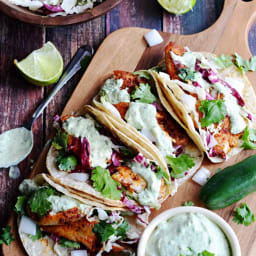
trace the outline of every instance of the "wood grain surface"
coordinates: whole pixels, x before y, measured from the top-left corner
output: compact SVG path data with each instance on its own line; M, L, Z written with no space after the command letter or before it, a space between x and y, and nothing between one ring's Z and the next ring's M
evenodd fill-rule
M21 125L29 118L40 101L46 95L50 88L40 88L29 85L18 75L13 66L12 62L14 58L21 59L34 49L39 47L45 42L50 40L58 47L64 58L64 62L67 63L78 47L83 44L89 44L96 48L98 47L106 35L120 27L135 26L139 26L149 28L154 28L168 32L189 34L201 31L213 23L221 12L223 1L219 0L199 0L193 11L181 17L177 17L169 14L161 10L154 0L124 0L118 7L102 17L87 23L63 28L43 28L20 23L5 16L0 13L0 54L1 58L0 67L0 132ZM15 202L15 198L18 192L17 187L21 180L29 175L30 171L30 159L37 159L41 150L47 139L50 129L50 124L54 115L61 112L77 83L80 77L79 74L75 79L70 82L62 91L60 91L54 100L48 107L43 115L36 123L34 128L35 136L35 146L29 158L20 165L22 173L21 177L16 180L8 179L8 170L1 170L0 175L0 216L0 222L1 226L5 225ZM241 238L244 242L243 255L250 256L255 255L256 249L253 234L256 225L253 225L246 229L248 235ZM256 29L254 26L250 33L250 44L252 52L256 52ZM195 199L192 195L200 189L196 186L183 186L181 190L191 195L191 199ZM231 220L232 211L233 206L226 212L220 210L220 214L227 219ZM180 205L185 199L177 195L174 199L172 207ZM121 38L117 38L116 45L124 43ZM240 234L239 227L233 223L234 229ZM252 207L256 209L256 203L253 203ZM101 64L104 66L104 57ZM95 67L96 72L99 67Z

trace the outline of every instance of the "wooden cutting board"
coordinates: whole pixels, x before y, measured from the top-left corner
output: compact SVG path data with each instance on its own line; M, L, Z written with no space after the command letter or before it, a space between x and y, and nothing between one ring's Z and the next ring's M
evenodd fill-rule
M163 51L166 44L171 40L196 51L207 51L219 54L223 53L226 54L237 52L245 58L249 58L251 54L248 45L248 32L256 16L256 2L244 2L240 0L225 0L224 7L222 13L216 23L206 30L197 34L189 35L176 35L168 33L161 33L164 39L162 44L149 49L142 36L149 30L142 28L125 28L116 31L106 38L95 55L91 63L66 106L63 112L63 115L72 113L78 110L84 105L90 103L91 99L97 92L106 78L116 69L131 71L148 68L157 64L163 57ZM224 209L215 211L221 216L232 226L239 239L243 256L256 256L256 222L248 227L242 225L238 225L232 221L233 210L241 203L238 203ZM204 206L198 199L198 194L201 187L193 182L189 181L181 187L176 195L167 199L160 210L153 212L152 217L167 209L180 206L186 201L190 200L194 201L196 206ZM9 222L15 235L16 241L9 246L3 246L3 256L21 256L26 255L16 233L16 218L13 214ZM213 172L218 168L222 168L235 163L244 159L250 155L255 154L256 151L243 151L242 153L234 157L227 162L222 164L211 164L206 158L203 164ZM43 151L33 171L32 175L45 170L45 151ZM247 203L256 215L256 193L250 195L242 201ZM256 72L249 74L249 78L254 86L256 79Z

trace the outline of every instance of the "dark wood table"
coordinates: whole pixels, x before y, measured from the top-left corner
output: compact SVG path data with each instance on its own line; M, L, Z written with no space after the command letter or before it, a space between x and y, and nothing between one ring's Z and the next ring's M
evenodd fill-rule
M11 19L0 13L0 56L1 60L0 65L0 132L20 126L26 121L29 120L36 107L47 94L51 90L51 86L44 88L33 86L24 81L14 68L13 61L16 57L19 60L23 58L33 50L41 47L44 42L51 41L55 44L62 54L65 64L67 63L80 45L87 44L91 45L96 50L104 38L113 31L122 27L133 26L150 28L177 33L189 34L201 31L213 24L220 14L223 4L223 0L197 0L197 4L192 11L180 17L172 15L162 10L155 0L124 0L119 6L106 15L89 22L82 24L65 27L53 28L48 28L30 25ZM7 169L0 170L0 227L5 225L12 209L15 203L18 190L18 185L24 177L28 177L32 167L32 163L37 159L44 145L51 130L51 123L54 115L61 112L76 85L79 80L79 74L68 84L62 89L34 125L34 136L35 142L33 150L30 156L24 161L19 166L21 170L21 177L15 180L9 178ZM253 54L256 51L256 26L251 29L249 40Z

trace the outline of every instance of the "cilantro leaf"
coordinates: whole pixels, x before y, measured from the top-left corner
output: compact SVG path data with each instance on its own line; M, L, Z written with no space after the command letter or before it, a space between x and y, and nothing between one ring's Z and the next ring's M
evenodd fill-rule
M215 254L211 253L208 251L204 250L204 251L198 254L197 256L215 256Z
M233 63L232 58L234 58L230 55L225 55L223 54L218 57L214 58L215 63L221 68L226 68L232 65Z
M0 244L4 244L5 243L6 245L10 245L12 241L15 241L13 234L11 232L11 227L9 226L4 227L6 228L2 228L2 232L0 236Z
M255 217L248 205L246 203L242 203L241 206L236 208L236 211L233 216L234 216L233 221L239 224L245 224L243 225L248 226L255 221Z
M57 159L57 162L59 169L65 171L69 172L75 169L75 168L77 164L77 158L73 155L64 156L63 154L60 154Z
M59 130L56 135L53 139L52 144L57 150L62 150L66 151L67 150L68 142L68 134L64 132L62 132Z
M125 219L124 222L120 225L118 227L115 231L115 235L118 237L121 237L121 240L125 239L127 236L126 234L130 228L130 227L127 221Z
M131 97L132 99L137 101L139 102L146 103L150 104L156 101L158 99L151 93L151 89L149 84L140 83L139 87L136 87L134 91L132 92Z
M99 223L95 224L93 231L100 239L102 242L106 242L112 234L118 237L121 237L121 240L125 239L127 235L126 234L130 227L127 221L125 221L115 229L112 225L112 224L104 222L105 221L100 221Z
M60 238L59 243L61 247L71 248L78 249L80 248L80 243L72 241L69 240L64 238Z
M15 205L14 210L17 214L21 215L25 215L25 205L27 200L27 196L18 196L17 199L17 201Z
M159 179L163 178L166 185L170 185L168 174L160 167L158 167L156 173L156 177Z
M194 206L194 202L192 201L188 201L184 202L183 206Z
M256 130L251 128L246 127L243 134L242 139L245 142L240 146L247 149L256 149L256 143L253 142L256 142Z
M36 235L29 235L30 239L34 242L34 241L38 240L43 237L43 233L40 229L38 225L36 228Z
M100 223L95 224L94 229L93 227L93 231L97 236L98 237L99 237L102 242L106 242L110 236L114 234L115 233L115 229L112 226L112 225L103 221L98 222Z
M145 71L137 71L133 73L133 75L137 75L139 77L144 78L148 80L152 79L151 78L151 76L149 72Z
M93 187L94 187L96 191L101 192L104 197L109 197L107 198L118 200L121 198L122 194L122 192L116 187L120 184L119 183L112 179L108 170L101 168L103 167L98 166L97 167L93 169L92 173L91 178L93 182Z
M184 177L186 171L193 167L195 164L193 160L189 155L185 154L181 154L178 158L168 156L166 157L167 159L168 165L172 168L171 175L174 178L179 178Z
M31 195L28 201L28 202L30 209L33 213L37 213L40 217L44 216L51 208L52 206L51 202L47 200L48 197L55 194L56 193L54 189L46 186L40 188Z
M195 71L188 69L181 68L179 71L179 72L178 76L184 81L190 81L194 80L196 71Z
M240 69L240 71L244 74L249 71L256 71L256 56L251 57L249 60L244 60L241 56L236 53L235 54L235 62L236 66Z
M225 105L223 100L219 99L220 100L209 100L211 101L206 100L202 100L201 103L201 105L198 110L204 114L204 117L200 120L202 128L206 127L214 123L218 123L225 118L225 117L227 113Z

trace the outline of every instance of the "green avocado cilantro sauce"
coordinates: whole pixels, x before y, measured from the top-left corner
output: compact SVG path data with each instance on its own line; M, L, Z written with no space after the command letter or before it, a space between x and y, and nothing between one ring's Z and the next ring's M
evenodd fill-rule
M117 104L121 102L130 102L130 95L127 90L127 88L121 90L120 87L121 87L123 83L123 79L119 79L115 80L114 78L106 80L106 81L103 87L100 92L101 100L102 102L107 101L105 102L109 102L112 104Z
M149 130L152 135L155 139L156 145L164 157L168 155L168 156L173 155L174 150L171 138L165 134L165 133L161 128L158 123L156 117L156 108L151 104L144 103L138 102L131 102L125 116L126 122L135 128L140 131L144 129ZM100 95L101 95L105 95L102 101L102 96L101 97L101 102L107 101L113 104L117 104L121 102L130 102L130 96L126 89L120 89L123 81L122 79L115 80L113 79L108 79L105 83L101 90ZM124 92L126 96L124 98Z
M174 150L171 138L165 134L165 133L161 128L158 123L156 117L156 108L151 104L142 103L136 102L131 102L129 108L126 113L125 118L128 124L129 124L134 127L138 130L140 131L144 129L148 129L151 132L155 139L156 145L159 149L163 156L168 156L173 155Z
M195 253L196 255L204 251L211 253L215 256L232 256L229 243L223 231L213 222L204 215L197 213L184 213L175 216L161 223L156 227L148 241L146 252L146 256L168 256L191 255L191 251Z
M21 128L17 128L9 130L5 132L0 135L0 167L7 167L18 164L21 161L29 154L32 149L33 145L33 136L31 131L23 127L19 127Z
M204 68L210 68L215 71L217 67L212 63L210 63L201 53L186 51L183 56L179 56L172 52L171 53L173 60L178 62L186 66L190 70L195 72L194 78L193 76L193 81L198 82L202 88L197 87L193 88L193 93L198 93L199 99L203 100L203 97L206 99L206 94L201 91L203 87L204 90L209 90L209 87L213 89L211 93L213 94L217 92L222 93L224 97L224 101L227 112L230 118L231 126L231 134L237 134L241 132L245 129L246 125L243 115L243 112L241 107L238 103L236 98L232 95L232 91L228 88L223 85L222 83L218 82L211 84L204 79L203 78L201 73L195 71L195 64L197 59L201 61L200 65ZM186 84L179 82L179 85L185 90L187 90ZM241 87L241 83L231 83L237 87L237 86ZM235 88L239 91L241 91L241 88Z
M151 170L150 166L146 167L140 163L134 161L127 164L131 169L133 172L139 175L143 178L144 178L147 183L147 189L143 190L137 194L137 199L141 205L145 205L150 206L155 208L159 208L160 206L158 200L161 184L161 179L158 179L155 173Z
M92 118L88 117L84 118L85 117L71 117L65 121L63 125L64 130L68 133L76 137L86 137L89 143L90 147L90 159L92 167L100 166L106 169L107 165L107 161L111 158L112 153L112 149L114 146L110 138L100 134L96 127L96 122Z

